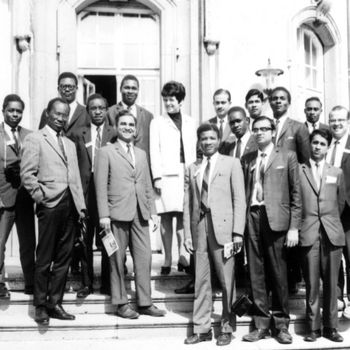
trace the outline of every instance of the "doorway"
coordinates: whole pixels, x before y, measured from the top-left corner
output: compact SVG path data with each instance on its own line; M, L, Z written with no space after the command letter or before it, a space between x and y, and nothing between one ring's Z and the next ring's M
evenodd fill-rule
M109 106L116 104L116 77L112 75L84 75L84 79L85 78L95 85L95 93L101 94L103 97L107 99Z

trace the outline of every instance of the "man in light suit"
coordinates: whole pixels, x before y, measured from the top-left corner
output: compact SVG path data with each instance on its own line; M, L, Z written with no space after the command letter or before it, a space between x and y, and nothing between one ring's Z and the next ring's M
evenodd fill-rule
M212 339L211 322L212 300L211 273L211 266L214 268L222 289L223 295L222 301L223 305L220 334L217 340L217 345L228 345L231 341L232 333L235 329L235 317L231 312L231 305L235 298L234 267L234 255L242 248L246 206L245 201L243 173L238 159L221 155L218 152L220 141L220 132L215 124L204 123L197 130L197 137L204 155L202 161L191 164L186 172L185 181L184 214L185 246L190 253L195 255L195 296L193 312L194 334L185 340L185 344L194 344ZM226 251L231 244L230 252Z
M245 177L245 183L247 203L247 225L246 236L248 263L254 307L253 317L255 329L250 333L244 336L243 340L253 342L270 336L270 328L276 331L276 340L284 345L292 343L292 336L288 333L289 320L288 293L286 255L286 247L295 247L298 243L298 231L301 219L301 198L298 163L294 152L274 147L272 140L275 132L273 121L267 117L261 116L254 120L252 131L255 136L259 149L242 157L242 164ZM272 312L269 311L269 300L267 290L267 279L271 282L272 296Z
M120 87L121 96L122 100L117 104L110 107L108 111L111 125L115 125L116 118L122 110L128 110L137 120L137 130L134 142L134 145L140 148L146 152L148 162L150 165L150 141L149 137L151 120L153 119L153 114L143 107L137 104L136 103L139 91L139 82L136 76L132 75L126 75L122 79Z
M257 145L254 137L251 133L249 129L249 125L250 121L246 114L245 110L242 107L236 106L229 108L228 115L228 120L232 133L235 135L236 139L234 142L230 143L224 142L221 148L220 152L221 154L233 156L240 159L244 155L253 151L257 150Z
M85 106L81 105L76 99L76 95L78 87L78 80L75 74L71 72L64 72L59 75L58 80L58 90L59 96L69 104L70 110L68 119L63 129L63 131L68 138L70 138L71 133L78 130L89 123L89 117L87 112ZM42 113L39 125L39 129L42 129L47 123L47 113L45 109Z
M342 254L342 248L345 244L345 237L340 218L345 202L345 192L343 174L342 170L326 163L325 158L332 137L329 131L324 129L316 129L310 134L311 150L311 157L308 163L300 165L300 177L302 196L302 223L299 237L301 249L302 263L306 287L306 315L309 328L309 332L303 340L313 343L321 334L321 314L320 277L323 282L323 310L322 314L323 322L323 336L335 342L342 342L343 338L337 331L338 324L337 301L337 287L338 275Z
M227 113L231 106L231 95L229 91L225 89L219 89L214 92L213 99L213 103L216 114L216 116L208 120L209 122L216 125L219 129L220 133L220 145L219 152L221 151L221 147L224 142L227 144L232 143L235 139L234 135L232 134L230 126L229 126Z
M349 112L347 108L338 105L338 106L333 107L329 114L329 124L332 135L332 140L326 159L327 163L343 170L345 185L345 206L341 216L341 220L345 234L345 240L346 244L344 248L343 253L345 259L346 279L346 294L349 301L350 301L350 222L350 146L349 123ZM341 262L341 267L339 273L338 291L339 307L340 310L344 308L344 302L343 297L345 281L344 280L344 269ZM350 306L346 306L343 314L346 318L350 318Z
M119 249L110 256L111 301L113 305L117 305L117 315L124 318L135 319L141 314L158 317L165 315L165 311L159 309L152 304L150 279L151 267L151 251L148 220L152 219L156 229L158 222L158 218L156 214L153 195L153 191L146 154L143 150L133 146L133 141L136 131L136 118L128 110L120 113L116 121L117 133L117 141L100 149L98 153L95 174L96 193L100 225L106 231L112 231L117 242ZM126 250L128 246L133 257L138 311L134 310L128 303L124 277L124 265Z
M81 253L80 257L82 277L82 287L77 293L77 298L84 298L93 292L93 240L96 232L97 237L100 229L99 225L94 178L94 172L96 157L98 149L106 145L115 135L114 125L110 125L107 115L108 104L106 99L97 93L89 96L86 107L90 117L91 123L71 133L71 139L75 142L83 191L88 211L87 229L86 236L82 237L83 241L81 245ZM109 260L102 246L101 283L101 290L107 294L110 288L109 283Z
M61 98L55 98L48 103L47 112L47 125L42 129L27 135L23 145L23 152L21 164L21 175L22 183L37 204L37 211L39 232L36 256L34 291L35 319L37 323L47 325L49 321L49 317L66 320L74 320L74 316L67 313L62 307L62 303L67 273L69 267L75 234L76 220L80 217L81 221L85 216L86 208L81 183L77 157L74 143L61 134L69 114L69 104Z
M7 299L11 296L4 282L5 268L4 264L6 243L14 223L16 224L20 250L20 257L24 278L25 285L24 294L33 294L35 254L35 241L34 208L32 199L25 188L21 184L20 176L21 146L25 138L31 131L20 126L21 121L25 104L18 95L12 94L6 96L4 100L2 109L4 121L0 126L0 231L0 299Z
M306 117L306 121L305 124L310 134L311 134L313 130L318 129L328 129L329 131L329 126L326 124L322 123L319 121L321 113L322 113L322 104L321 100L317 97L311 97L307 99L306 98L304 112Z
M305 124L292 119L289 113L289 109L291 102L291 96L289 91L284 87L276 87L272 92L270 96L270 105L272 109L276 126L275 147L284 150L291 150L296 152L298 163L305 163L310 157L310 150L309 133L305 125ZM296 248L288 249L287 254L288 282L288 286L290 294L296 294L298 291L298 284L301 280L301 271L299 255L299 249L297 246Z

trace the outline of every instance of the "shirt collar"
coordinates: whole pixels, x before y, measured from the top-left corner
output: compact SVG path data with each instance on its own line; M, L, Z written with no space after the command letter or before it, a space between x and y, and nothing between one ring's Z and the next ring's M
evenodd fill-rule
M128 147L126 142L118 138L118 141L123 148L123 149L127 151ZM133 146L133 142L128 143L131 145L131 149Z
M269 158L272 151L274 147L273 143L270 143L266 148L264 151L260 151L262 150L258 149L258 157L261 157L261 154L264 153L265 153L267 158Z

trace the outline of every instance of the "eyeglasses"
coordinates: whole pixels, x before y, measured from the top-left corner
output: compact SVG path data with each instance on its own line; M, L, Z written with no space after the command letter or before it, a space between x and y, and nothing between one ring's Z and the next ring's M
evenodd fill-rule
M262 127L260 128L253 128L252 131L254 133L258 133L259 131L264 132L266 132L273 129L270 127Z
M68 85L59 85L59 88L62 90L67 90L71 91L76 89L76 86L74 85L70 85L66 84Z
M347 119L329 119L329 124L339 123L343 123L347 122Z
M108 108L99 106L92 106L94 107L90 107L89 110L94 112L97 111L104 111Z

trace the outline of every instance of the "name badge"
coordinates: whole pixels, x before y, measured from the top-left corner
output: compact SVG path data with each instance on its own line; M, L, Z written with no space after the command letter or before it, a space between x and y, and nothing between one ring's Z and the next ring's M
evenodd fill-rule
M326 176L326 183L332 184L337 182L337 177L331 176Z

